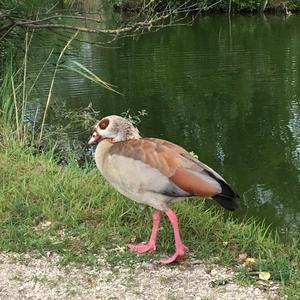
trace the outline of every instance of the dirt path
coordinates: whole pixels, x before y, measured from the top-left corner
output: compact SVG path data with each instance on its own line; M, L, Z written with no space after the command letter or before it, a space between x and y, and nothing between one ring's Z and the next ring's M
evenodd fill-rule
M232 270L214 265L207 265L199 261L190 260L184 264L170 267L164 267L150 263L137 264L133 267L116 267L112 268L102 261L102 266L96 269L85 267L78 268L73 266L61 267L57 265L59 257L55 256L47 257L39 257L33 254L22 255L7 253L0 253L0 299L44 299L140 299L215 299L248 299L267 299L282 299L275 295L277 287L273 285L267 290L252 286L242 286L233 282L234 274Z

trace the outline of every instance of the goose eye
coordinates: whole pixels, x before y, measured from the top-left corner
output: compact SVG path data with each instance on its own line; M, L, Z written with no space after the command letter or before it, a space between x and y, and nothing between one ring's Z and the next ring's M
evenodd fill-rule
M103 119L102 121L101 119L99 126L102 130L106 129L109 124L109 120L107 119Z

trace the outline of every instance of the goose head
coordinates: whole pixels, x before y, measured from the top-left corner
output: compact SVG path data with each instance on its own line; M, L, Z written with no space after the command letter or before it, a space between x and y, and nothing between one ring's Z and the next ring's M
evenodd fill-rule
M87 144L97 144L101 141L105 139L110 139L114 142L118 142L133 139L139 139L140 137L138 129L128 120L122 117L114 115L112 115L101 119L96 125L92 135Z

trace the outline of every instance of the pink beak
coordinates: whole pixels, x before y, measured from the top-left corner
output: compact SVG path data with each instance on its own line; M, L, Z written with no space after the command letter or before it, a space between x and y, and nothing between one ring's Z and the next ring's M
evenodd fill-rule
M88 142L89 145L93 145L98 143L101 139L101 136L97 134L97 135L91 137Z

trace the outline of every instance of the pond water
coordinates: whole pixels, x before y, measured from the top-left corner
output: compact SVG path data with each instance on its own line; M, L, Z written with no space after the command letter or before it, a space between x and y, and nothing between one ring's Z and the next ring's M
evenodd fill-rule
M230 19L226 16L202 16L191 26L170 27L155 33L147 33L137 38L122 39L113 44L117 48L103 48L84 43L73 43L64 59L66 64L78 61L106 81L115 85L122 96L106 90L75 73L61 71L55 84L53 101L68 111L87 107L91 102L95 110L100 110L99 118L112 114L119 114L130 109L132 114L145 109L147 114L139 125L142 136L163 138L179 144L198 155L200 159L222 174L241 197L241 210L234 215L240 218L253 216L266 222L288 237L298 237L300 224L300 16L285 17L281 16L235 16ZM60 37L51 32L43 32L37 34L32 42L29 66L31 74L37 74L53 47L58 54L64 43L60 42ZM52 73L44 71L38 83L38 87L30 101L32 111L45 104ZM87 140L90 133L77 132L78 139ZM49 122L64 124L64 118L56 117ZM84 40L96 41L97 37L84 34Z

